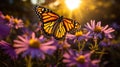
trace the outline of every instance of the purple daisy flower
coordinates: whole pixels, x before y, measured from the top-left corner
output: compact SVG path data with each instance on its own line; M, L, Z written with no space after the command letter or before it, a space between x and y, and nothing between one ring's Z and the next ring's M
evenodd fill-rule
M57 43L56 43L59 49L65 49L70 48L71 45L66 41L68 40L63 40L65 41L57 41Z
M11 17L11 20L8 25L9 26L16 29L24 27L24 24L22 20L20 19L16 19L18 18Z
M4 16L1 11L0 13L0 40L5 38L9 35L10 31L10 27L6 25L8 19L9 21L10 17L8 15Z
M66 49L71 47L71 44L69 44L67 39L63 40L57 40L53 37L50 39L54 40L53 46L54 45L59 49L63 49L61 50Z
M87 53L83 55L82 56L81 52L76 52L72 50L67 51L69 52L64 53L63 58L64 56L63 62L68 64L66 65L69 67L75 66L78 67L98 67L98 64L96 64L100 61L98 60L91 60L90 57L93 52Z
M103 27L102 31L103 31L105 36L108 38L112 38L114 37L110 34L115 31L114 29L109 27L108 29L108 25L107 25Z
M1 11L0 14L0 24L7 24L5 23L9 22L10 18L10 16L6 15L5 17L2 13Z
M107 26L101 26L101 22L97 22L97 24L95 24L95 20L92 21L91 19L91 23L87 23L85 26L87 30L91 32L90 35L91 33L91 37L92 35L95 39L99 37L100 38L102 38L102 34L104 34L104 36L108 38L112 38L112 37L111 33L115 31L113 28L107 28L110 26L106 25Z
M90 35L90 32L84 33L83 31L79 31L75 33L75 35L67 33L66 36L67 39L71 39L74 40L75 43L77 41L75 40L80 41L86 41L92 37L88 35Z
M13 24L16 29L24 27L24 24L22 20L20 19L14 18L14 24Z
M0 16L0 24L4 24L9 26L9 27L17 29L20 28L24 27L23 22L21 19L14 18L13 16L6 15L5 17L2 13L1 11Z
M56 46L52 45L54 42L52 39L51 41L45 40L44 36L41 35L40 38L36 38L35 36L35 32L34 34L33 32L31 36L18 36L18 39L20 40L14 40L14 44L15 42L14 47L17 49L15 50L17 54L23 53L22 54L22 56L25 57L26 55L30 55L32 58L36 58L34 57L39 58L45 59L45 54L52 55L55 50L56 50Z
M17 57L17 55L13 47L8 43L2 40L1 42L0 40L0 45L1 49L5 50L3 52L11 57L11 59L16 59Z
M6 38L10 33L10 29L7 25L3 24L0 24L0 40Z
M10 22L14 21L13 20L11 16L7 15L3 15L1 11L0 16L0 24L5 24L9 26Z

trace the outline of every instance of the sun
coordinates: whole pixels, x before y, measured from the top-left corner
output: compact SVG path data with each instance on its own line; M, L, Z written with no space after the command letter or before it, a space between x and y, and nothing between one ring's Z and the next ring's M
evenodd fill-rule
M78 7L79 7L79 6L81 2L81 0L65 0L65 2L67 6L70 10L72 10Z

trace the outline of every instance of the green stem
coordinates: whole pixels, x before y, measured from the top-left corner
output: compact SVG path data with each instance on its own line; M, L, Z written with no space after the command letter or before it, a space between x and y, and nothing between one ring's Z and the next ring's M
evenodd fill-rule
M32 67L32 58L30 56L25 58L27 64L26 67Z
M103 48L99 57L99 59L101 59L104 53L105 49L106 48Z
M94 41L95 45L93 46L94 50L98 50L98 48L97 39L94 39Z
M81 44L82 46L81 48L80 51L84 49L85 45L85 41Z
M96 47L97 45L97 39L94 39L95 45Z
M81 44L77 39L78 45L79 52L84 49L85 45L85 41L84 40Z
M80 42L78 42L78 50L81 51L80 45L81 46Z

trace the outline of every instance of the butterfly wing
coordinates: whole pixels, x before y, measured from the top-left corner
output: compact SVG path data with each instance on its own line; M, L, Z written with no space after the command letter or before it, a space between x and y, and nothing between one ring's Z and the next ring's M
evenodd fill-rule
M75 27L75 25L74 20L66 18L63 18L63 22L67 32L68 32Z
M71 28L72 30L75 26L74 21L70 19L66 18L63 18L61 22L58 23L60 24L57 24L53 34L54 34L54 37L58 39L64 38L63 37L67 34L65 33L71 31Z
M43 31L47 34L52 35L53 34L53 30L55 23L53 20L52 22L44 23L42 27L43 27Z
M54 33L53 34L56 39L60 39L64 37L66 33L66 30L64 26L63 21L60 21L62 22L58 22L60 23L55 25L57 27L54 29Z
M46 34L51 35L52 35L54 26L56 22L56 21L59 17L59 16L50 10L46 8L40 6L36 6L35 9L37 15L39 16L40 20L40 22L41 20L43 24L42 25L43 30Z
M42 21L44 23L46 23L49 22L47 23L55 21L59 18L59 16L50 10L46 8L40 6L36 6L35 9L37 15L39 16L41 22Z
M35 8L36 12L43 24L42 25L43 30L46 34L53 35L55 38L60 39L64 37L66 33L67 32L74 28L75 26L74 21L70 19L66 18L62 18L61 20L61 17L50 10L46 8L40 6L36 6ZM58 21L59 20L61 21Z

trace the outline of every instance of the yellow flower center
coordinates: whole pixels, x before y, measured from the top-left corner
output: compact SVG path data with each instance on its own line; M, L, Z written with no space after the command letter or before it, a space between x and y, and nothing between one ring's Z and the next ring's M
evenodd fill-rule
M15 24L18 24L19 23L18 19L15 18L14 21Z
M35 48L39 48L40 44L40 42L36 39L32 39L29 41L30 45L29 43L30 47Z
M96 26L94 30L94 32L98 33L102 31L100 30L103 29L99 26Z
M10 20L10 16L8 14L7 16L6 14L5 19L9 21Z
M85 63L85 57L82 55L80 55L76 60L80 63L82 64Z
M81 31L77 32L74 34L77 36L82 36L83 34L83 32Z

